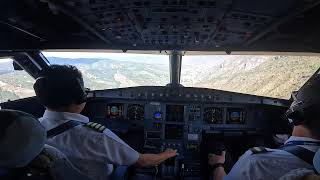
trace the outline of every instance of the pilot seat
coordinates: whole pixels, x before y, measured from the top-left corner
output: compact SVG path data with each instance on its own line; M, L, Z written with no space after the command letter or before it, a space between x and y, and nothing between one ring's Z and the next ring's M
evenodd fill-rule
M57 180L70 180L74 179L81 180L91 180L75 168L66 157L64 154L55 148L45 144L46 138L46 132L44 128L37 119L36 120L33 116L23 112L12 110L0 110L0 118L1 122L0 127L0 180L44 180L48 179Z

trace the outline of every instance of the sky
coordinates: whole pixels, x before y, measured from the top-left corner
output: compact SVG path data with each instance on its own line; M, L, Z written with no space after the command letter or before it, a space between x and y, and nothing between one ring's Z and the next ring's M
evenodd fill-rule
M153 63L169 65L169 57L168 55L160 54L143 54L121 53L114 53L92 52L50 52L42 51L43 55L48 58L49 62L50 61L50 57L55 57L75 59L80 58L94 58L109 59L121 61L141 62L146 63ZM207 63L210 61L212 64L212 61L216 61L216 63L220 63L224 60L231 57L232 56L210 55L206 55L202 56L196 55L198 56L184 56L183 59L183 65L192 65L200 63L201 64ZM6 58L4 59L0 59L0 63L7 63L12 61L12 59Z
M127 61L144 62L165 64L169 64L169 59L168 55L160 54L153 54L155 55L148 54L144 54L122 53L114 53L92 52L50 52L42 51L43 55L47 57L54 57L69 58L73 59L78 58L103 58L122 61ZM193 64L201 62L201 64L209 62L215 61L218 63L226 59L234 57L233 55L227 55L229 56L223 55L196 55L192 56L184 56L183 59L183 64Z
M160 54L144 54L122 53L116 53L94 52L58 52L42 51L43 55L48 58L49 62L50 61L50 57L55 57L75 59L80 58L94 58L109 59L121 61L141 62L146 63L153 63L169 65L169 57L168 55ZM211 63L209 64L215 63L219 64L223 62L223 61L240 55L197 55L189 56L191 55L187 56L183 56L183 64L181 65L187 65L202 64ZM0 59L0 63L3 62L9 62L13 60L11 59ZM254 55L257 56L259 55Z
M11 62L14 60L10 58L0 58L0 63L4 63Z
M168 64L168 56L166 55L157 55L143 54L115 53L111 53L91 52L48 52L44 51L42 52L45 57L54 57L69 58L73 59L78 58L103 58L115 60L124 61L137 61L148 62L153 63L151 62L157 61L157 63L163 63Z

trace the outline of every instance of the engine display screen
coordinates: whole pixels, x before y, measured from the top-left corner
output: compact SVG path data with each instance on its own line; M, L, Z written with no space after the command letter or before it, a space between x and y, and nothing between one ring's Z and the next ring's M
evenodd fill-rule
M122 104L108 104L107 107L107 118L112 119L116 119L121 118L123 117L123 113L124 107Z
M184 118L184 106L182 105L167 105L166 108L166 121L175 122L183 122Z
M167 124L165 127L165 138L168 139L178 140L183 138L183 125Z
M245 121L245 111L243 109L235 108L232 108L228 109L228 116L227 123L230 124L243 124Z

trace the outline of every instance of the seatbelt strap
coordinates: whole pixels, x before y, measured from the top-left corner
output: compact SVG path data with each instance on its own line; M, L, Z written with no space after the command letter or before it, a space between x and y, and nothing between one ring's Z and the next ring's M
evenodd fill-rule
M63 132L67 131L72 128L76 126L86 124L78 121L71 120L69 121L64 123L54 128L49 130L48 132L47 130L47 138L49 139L54 137L58 135L63 133Z
M285 146L290 145L303 145L316 146L320 146L320 141L290 141L286 143L285 142Z
M313 157L314 159L315 152L314 152L302 147L294 145L285 145L281 147L278 149L283 150L299 158L304 161L313 166Z

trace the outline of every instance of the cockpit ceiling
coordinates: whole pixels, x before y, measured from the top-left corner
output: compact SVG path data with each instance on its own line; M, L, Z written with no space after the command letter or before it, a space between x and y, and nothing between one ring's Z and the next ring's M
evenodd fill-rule
M318 21L320 17L320 0L314 0L177 0L53 0L1 0L0 5L0 50L36 49L110 49L133 50L168 50L221 51L265 51L288 52L320 52L320 25Z

